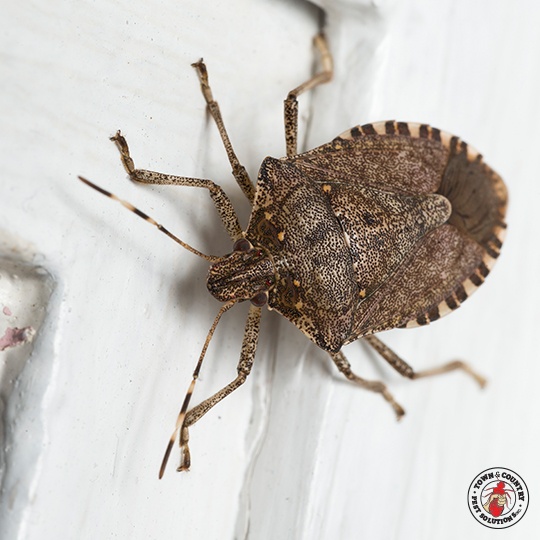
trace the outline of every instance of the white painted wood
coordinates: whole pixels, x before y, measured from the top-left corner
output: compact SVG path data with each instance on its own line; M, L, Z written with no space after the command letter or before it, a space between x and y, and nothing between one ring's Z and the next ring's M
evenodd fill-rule
M535 351L538 287L536 145L540 8L531 0L515 4L494 0L326 2L328 33L336 64L335 81L301 98L301 134L310 148L357 124L391 118L426 122L456 134L477 147L506 180L511 194L508 238L501 257L486 285L456 313L427 328L387 333L384 340L418 369L456 357L470 359L491 381L483 393L460 374L413 383L401 379L358 343L345 349L360 375L385 380L409 414L398 425L386 403L340 379L327 358L287 322L265 313L255 371L244 386L191 429L192 471L175 474L176 454L163 481L156 480L160 459L196 360L218 305L205 291L206 263L177 247L150 226L76 181L76 174L85 175L143 209L198 249L219 255L231 248L207 194L200 190L140 187L129 184L109 137L120 127L128 138L136 165L165 172L211 178L225 187L245 225L250 208L234 182L216 130L207 118L191 63L203 55L234 146L253 179L264 156L284 154L282 101L288 91L309 76L314 56L309 41L318 28L318 9L306 3L234 0L225 3L169 2L72 3L57 1L4 6L0 26L2 98L0 102L0 206L1 250L46 267L57 284L27 367L19 377L2 421L14 440L5 463L0 508L0 537L27 539L72 538L326 538L415 539L491 538L494 533L473 521L466 504L467 486L478 472L496 464L516 470L528 484L532 503L524 520L504 533L506 539L534 538L535 502L540 486L536 463L540 447L536 418L538 366ZM234 378L246 310L244 305L227 314L211 345L194 397L199 401Z

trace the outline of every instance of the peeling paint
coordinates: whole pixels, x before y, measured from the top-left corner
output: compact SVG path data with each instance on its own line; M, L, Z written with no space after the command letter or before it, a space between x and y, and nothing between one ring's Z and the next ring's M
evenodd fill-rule
M9 348L12 348L30 342L33 338L35 334L35 330L30 326L22 328L13 327L15 328L7 328L4 334L4 336L0 338L0 351L3 351Z

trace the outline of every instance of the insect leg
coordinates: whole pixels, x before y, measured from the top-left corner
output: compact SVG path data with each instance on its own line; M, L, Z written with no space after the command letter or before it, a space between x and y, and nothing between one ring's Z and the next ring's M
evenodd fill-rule
M135 207L130 203L121 199L112 193L104 189L83 177L78 176L79 180L100 193L118 202L136 215L154 226L161 232L186 249L196 255L210 262L214 262L219 261L220 257L208 255L204 254L181 240L162 225L156 222L154 219Z
M351 381L368 390L379 393L387 400L393 408L399 420L405 413L402 407L398 404L382 382L378 381L370 381L361 378L352 372L350 364L342 352L341 351L337 353L329 353L332 359L341 373Z
M242 231L232 204L230 200L221 187L210 180L175 176L141 169L136 169L133 160L130 155L129 148L126 140L122 135L120 131L118 131L111 139L116 145L120 153L123 165L132 180L140 183L156 185L174 185L192 187L200 187L208 189L211 197L223 223L228 233L234 241L238 239L242 236Z
M284 115L285 129L286 149L287 157L291 157L297 154L298 124L298 103L297 99L299 95L319 85L330 81L333 75L333 61L324 34L317 34L314 39L314 43L320 54L321 58L322 70L310 79L294 89L290 91L287 97L284 101Z
M234 151L226 130L223 121L218 103L214 100L208 79L207 67L201 59L192 65L196 70L200 81L201 89L209 110L216 124L227 154L230 163L232 167L232 173L240 187L250 202L254 202L255 190L250 178L246 170L240 163Z
M181 423L180 434L181 459L178 471L188 470L191 462L189 448L188 444L189 438L188 428L195 423L213 407L231 393L243 384L250 373L253 363L257 345L261 313L261 309L252 305L250 309L246 323L240 358L237 368L238 375L233 381L210 397L188 411ZM160 479L163 474L164 470L172 445L169 443L160 472ZM191 397L193 382L189 389L184 404ZM176 430L171 439L173 441L176 434Z
M480 387L484 387L487 381L484 377L477 373L466 363L462 361L452 361L447 363L430 369L417 372L394 352L376 337L372 335L363 337L371 347L372 347L399 373L404 376L413 380L425 377L446 373L457 370L462 370L473 378L478 383Z

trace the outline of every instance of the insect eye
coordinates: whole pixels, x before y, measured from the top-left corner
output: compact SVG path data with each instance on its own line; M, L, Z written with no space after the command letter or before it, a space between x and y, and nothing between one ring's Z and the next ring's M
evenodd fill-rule
M251 244L247 239L243 238L241 238L234 243L233 247L233 251L246 252L250 250L251 248Z
M251 298L251 302L254 306L259 307L263 307L267 302L267 294L263 292L258 292L255 296Z

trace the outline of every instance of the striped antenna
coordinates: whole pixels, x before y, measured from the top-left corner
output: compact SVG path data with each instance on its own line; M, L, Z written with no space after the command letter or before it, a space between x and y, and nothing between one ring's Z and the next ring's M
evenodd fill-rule
M154 226L163 233L189 251L202 258L210 262L217 262L221 257L206 255L181 240L152 218L128 202L121 199L112 193L100 187L88 180L80 176L77 177L84 183L100 193L118 202L133 213Z
M162 462L159 473L159 480L163 477L167 463L175 441L179 432L183 427L184 422L188 408L201 367L209 344L222 315L232 307L238 300L232 300L223 305L219 311L208 333L193 374L193 377L184 399L182 406L178 415L175 427L168 444ZM181 471L189 469L189 452L187 446L182 446L182 435L180 435L180 442L182 455L180 465L177 470Z

